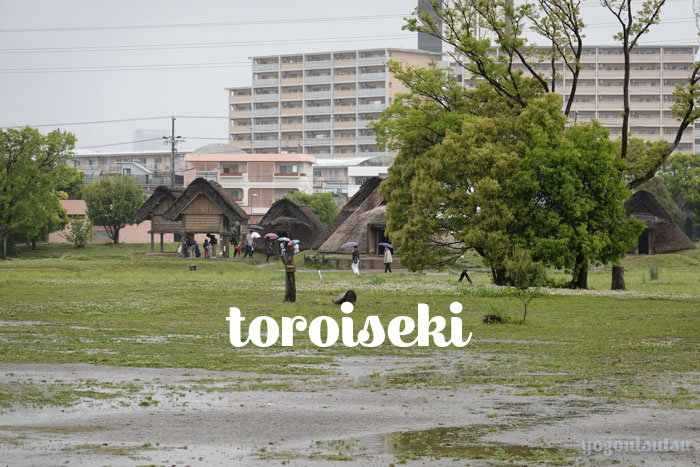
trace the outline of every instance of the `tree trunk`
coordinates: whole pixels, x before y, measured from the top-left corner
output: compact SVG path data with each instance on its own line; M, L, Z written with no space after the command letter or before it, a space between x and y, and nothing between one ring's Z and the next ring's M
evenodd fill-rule
M31 248L32 250L36 250L36 240L34 237L31 241Z
M624 278L624 268L621 266L613 266L612 273L612 279L611 290L625 290L626 288Z
M286 253L282 257L282 261L285 266L285 291L284 302L295 302L296 300L295 266L294 261L293 249L288 249Z
M119 235L120 229L116 228L114 229L113 242L114 244L118 244L119 242Z
M6 253L7 245L7 235L4 235L0 237L0 258L1 260L5 260L7 256L7 251Z
M587 259L580 253L577 256L571 284L571 287L577 289L588 289L587 281L588 265Z
M498 285L501 286L505 285L509 285L506 278L506 274L505 269L501 268L499 269L493 268L491 269L492 273L492 277L494 285Z

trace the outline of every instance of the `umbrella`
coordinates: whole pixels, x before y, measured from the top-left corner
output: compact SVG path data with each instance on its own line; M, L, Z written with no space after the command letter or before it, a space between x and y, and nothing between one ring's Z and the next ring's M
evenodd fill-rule
M252 232L251 235L252 238L255 239L260 238L261 236L260 234L256 232Z
M393 246L390 244L386 242L382 242L377 245L393 249Z
M250 224L252 225L248 225L248 229L251 230L263 230L263 228L258 225L254 225Z
M291 240L288 242L288 246L289 245L299 244L300 242L301 241L294 239L296 240Z
M277 240L280 242L286 242L290 241L290 239L286 237L279 237Z
M273 240L278 238L278 235L274 233L269 233L265 235L265 238L273 239Z
M357 242L347 242L340 247L342 248L346 248L358 246L360 244Z

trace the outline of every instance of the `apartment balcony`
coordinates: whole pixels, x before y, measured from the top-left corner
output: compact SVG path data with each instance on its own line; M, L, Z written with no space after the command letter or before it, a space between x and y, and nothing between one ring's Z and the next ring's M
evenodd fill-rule
M357 66L385 65L387 59L383 56L377 56L375 57L365 57L357 59Z
M331 83L331 75L322 75L320 76L306 76L303 80L304 84L326 83Z
M389 154L388 152L370 151L360 151L357 155L361 157L375 157L388 156Z
M304 65L302 61L298 62L290 63L282 63L280 66L281 70L293 70L302 69Z
M254 124L253 127L253 131L256 132L264 132L275 131L279 131L280 125L278 124Z
M622 95L623 93L623 86L611 86L599 85L598 90L598 94L609 95ZM630 88L631 90L631 85Z
M630 101L630 108L633 110L645 109L654 110L660 110L661 108L661 102L636 102L632 101L631 103Z
M232 108L234 109L230 109L229 114L232 117L251 117L252 113L251 109L238 109Z
M624 63L624 54L605 54L600 51L598 53L598 63Z
M336 129L345 129L352 128L352 129L356 128L357 121L353 120L351 121L334 121L333 124L333 128Z
M329 68L333 65L331 60L318 60L316 61L305 61L304 64L304 68L306 69L310 69Z
M674 117L670 116L671 117L663 117L662 121L662 125L664 126L668 126L677 127L679 123L679 120Z
M334 106L333 109L334 113L356 113L357 107L353 105L349 106L345 105L347 106Z
M288 93L283 92L281 95L281 99L284 100L289 101L302 100L303 98L303 93L301 92L297 92L293 93L287 92Z
M386 104L361 104L357 106L357 108L359 112L369 112L376 111L378 112L383 110L386 108Z
M379 72L375 73L361 73L356 76L358 76L357 80L360 81L383 81L387 78L385 77L387 76L385 72Z
M305 107L304 112L306 114L323 114L330 113L331 111L331 106L317 106L313 107Z
M630 56L630 63L658 63L660 60L660 53L650 54L636 54L633 52Z
M333 96L334 98L347 97L356 97L356 90L344 90L342 91L333 91Z
M303 77L285 78L283 77L281 80L281 84L283 85L287 85L302 84L303 82Z
M251 140L239 140L231 139L230 142L233 146L241 148L250 148L251 146Z
M280 96L280 94L276 93L270 93L264 94L260 93L262 94L257 94L253 95L253 102L272 101L278 101Z
M254 73L255 72L275 71L279 70L279 63L274 63L256 64L254 63L252 68Z
M283 179L295 178L304 177L308 175L305 173L274 173L273 176L276 177L285 178Z
M278 78L268 78L264 79L254 79L253 82L253 86L275 86L279 85L280 81Z
M624 70L600 70L599 68L597 75L598 78L610 78L623 79L624 75Z
M331 97L331 91L317 91L315 92L307 92L303 94L304 99L330 99Z
M275 116L279 115L279 108L275 107L276 108L257 109L253 109L253 116L257 117L268 116Z
M357 65L357 60L355 59L340 59L338 60L334 60L333 65L335 68L344 67L353 67Z
M251 97L253 97L249 94L241 95L242 94L237 94L233 95L229 94L229 102L232 103L246 103L251 102Z
M281 129L282 131L301 130L303 129L303 124L301 123L282 123L281 125Z
M687 79L691 76L691 71L689 70L664 70L663 73L663 77L666 78L682 78Z
M630 92L634 94L659 94L661 90L660 86L638 86L630 85Z
M618 102L601 102L599 101L597 106L598 110L611 110L622 111L624 106L622 101Z
M629 122L630 126L653 126L658 127L661 122L660 118L658 116L655 118L640 118L630 117Z
M333 141L334 145L355 145L358 140L354 137L335 137Z
M358 128L366 128L368 124L375 122L379 120L379 118L375 119L377 120L358 120L357 124Z
M282 115L302 115L303 113L303 107L299 106L301 107L294 107L288 108L282 107L280 113Z
M231 134L246 134L251 132L251 126L249 125L245 126L237 125L235 126L231 126L230 131Z
M311 151L313 152L309 152L306 154L310 154L316 157L317 158L330 158L331 156L331 152L329 151Z
M304 129L307 130L326 129L330 129L331 127L331 123L332 122L329 121L325 122L305 122L303 126Z
M334 77L333 81L336 83L347 82L355 82L357 79L357 75L353 73L354 74L335 74Z
M663 58L663 63L686 63L691 64L695 61L692 53L684 54L674 54L664 53Z
M358 136L357 139L358 144L376 144L376 136L372 135L374 136Z
M382 87L381 88L359 89L357 91L357 96L360 97L373 97L371 96L384 97L386 94L386 88Z
M279 140L277 139L261 139L259 140L253 140L252 143L252 147L256 148L265 147L279 147Z
M323 138L317 138L305 139L304 142L304 146L328 146L332 143L330 142L332 141L330 137L327 137Z

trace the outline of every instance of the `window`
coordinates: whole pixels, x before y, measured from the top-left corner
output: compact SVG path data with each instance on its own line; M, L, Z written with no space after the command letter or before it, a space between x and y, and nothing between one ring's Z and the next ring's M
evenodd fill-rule
M278 173L290 174L297 173L297 167L296 165L288 164L280 164L279 166Z
M239 188L234 188L236 189L229 189L228 191L228 195L234 200L242 200L243 196L243 190Z

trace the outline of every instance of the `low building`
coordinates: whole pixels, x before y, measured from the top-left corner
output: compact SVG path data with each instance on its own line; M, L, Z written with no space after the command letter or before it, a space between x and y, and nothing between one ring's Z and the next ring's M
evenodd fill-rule
M314 193L332 193L338 205L342 207L346 202L358 192L360 187L364 182L373 177L381 177L386 178L388 174L388 168L394 163L394 158L387 156L378 156L374 157L334 158L319 158L314 168Z
M186 186L198 177L218 183L229 197L240 205L246 213L252 216L251 223L257 223L274 202L295 191L301 191L308 194L313 193L313 168L317 158L308 154L250 154L227 144L214 144L205 146L185 155L186 169L184 173L184 182Z
M308 250L316 239L324 229L324 225L312 211L304 203L289 199L282 199L274 203L259 223L260 227L267 233L274 233L282 237L287 237L291 239L296 239L300 241L299 245L301 250ZM259 248L264 245L264 239L260 238L256 243Z

